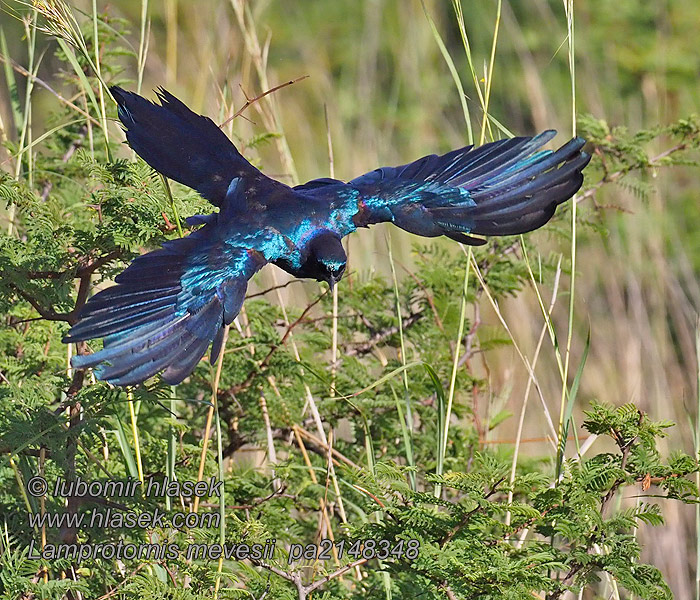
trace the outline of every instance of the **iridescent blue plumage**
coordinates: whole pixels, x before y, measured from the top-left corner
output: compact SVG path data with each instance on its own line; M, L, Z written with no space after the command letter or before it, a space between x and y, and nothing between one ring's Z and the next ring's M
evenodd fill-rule
M193 188L221 209L218 214L189 216L187 223L203 226L185 238L169 241L160 249L139 257L115 279L116 285L93 295L80 314L80 319L63 340L69 342L104 337L104 348L95 354L74 357L72 363L75 368L95 367L97 376L118 385L135 385L162 371L165 382L176 384L189 375L211 344L211 362L219 355L225 325L231 323L241 308L249 279L267 263L272 263L298 277L309 277L334 285L343 275L347 259L340 240L358 228L389 221L409 232L428 237L444 235L469 245L486 243L472 235L507 235L528 232L548 222L558 205L572 196L583 183L582 171L590 157L581 150L585 140L576 137L554 152L540 149L556 135L552 130L536 136L502 140L476 148L466 147L441 156L431 155L405 165L377 169L347 182L323 178L293 188L267 177L247 162L211 119L197 115L165 90L159 90L160 106L120 88L112 88L129 144L151 166L167 176Z

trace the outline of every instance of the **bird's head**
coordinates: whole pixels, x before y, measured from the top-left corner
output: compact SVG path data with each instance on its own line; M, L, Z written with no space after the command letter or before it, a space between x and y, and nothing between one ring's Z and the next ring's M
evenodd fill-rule
M313 261L315 264L314 273L317 280L327 282L332 291L334 286L342 277L346 267L347 257L340 240L337 235L330 232L324 232L313 239L311 246Z
M342 278L346 265L345 260L339 261L325 258L319 261L322 268L319 274L323 276L320 280L326 281L332 291L335 284Z

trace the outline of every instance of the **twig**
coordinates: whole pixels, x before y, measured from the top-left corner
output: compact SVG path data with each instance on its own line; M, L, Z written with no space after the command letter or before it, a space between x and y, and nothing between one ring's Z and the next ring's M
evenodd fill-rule
M620 468L624 473L632 446L636 438L633 438L624 442L619 432L612 430L612 436L618 445L622 455L620 464ZM626 480L623 478L618 478L612 485L601 501L601 507L600 512L602 514L607 504L612 498L617 490ZM639 415L639 420L641 423L643 416L640 410Z
M42 307L40 303L34 298L22 290L14 284L10 284L12 288L38 312L43 319L51 321L68 321L70 313L58 313L51 309Z
M420 279L409 269L403 264L399 263L401 267L414 281L421 289L424 293L433 314L436 324L441 332L445 333L444 327L433 298L433 296Z
M439 543L441 547L448 543L468 522L472 515L482 508L481 505L477 505L474 509L464 514L457 525L442 538ZM484 495L484 499L488 499L497 492L498 486L506 480L506 477L504 476L491 486L488 492Z
M15 284L11 284L12 288L38 312L43 319L51 321L63 321L73 325L77 321L77 316L87 300L87 296L89 292L90 280L91 275L99 268L122 254L124 250L118 249L108 254L82 265L77 268L74 277L80 279L80 284L75 306L69 313L59 313L50 308L43 307L40 302ZM35 271L28 274L27 279L59 279L67 275L68 271L64 272L44 271ZM80 260L86 260L85 256Z
M307 439L311 444L319 447L318 454L322 456L328 452L328 445L323 443L319 438L300 426L296 425L293 427L298 433ZM334 448L332 448L331 451L333 456L339 460L350 466L358 471L362 471L361 467Z
M82 418L82 407L76 397L83 386L85 370L74 370L71 384L66 392L66 401L68 405L69 430L73 430L74 434L68 436L66 444L65 465L64 476L66 481L71 482L75 481L77 475L76 470L76 458L80 432L79 428ZM72 524L62 528L59 534L61 542L68 545L75 544L78 538L78 527L73 525L82 501L80 497L71 494L67 499L66 513L68 517L67 522ZM85 342L77 342L76 351L79 356L86 352L87 346ZM76 567L72 564L69 568L73 575L72 579L77 582ZM74 597L71 593L70 597Z
M268 594L271 588L270 579L269 581L269 576L268 574L268 579L266 587L263 593L258 600L264 600L264 599Z
M614 182L634 170L643 167L639 165L633 165L611 173L607 173L596 183L576 197L577 204L595 195L599 188L605 184ZM648 161L647 167L654 167L662 160L667 157L688 147L687 142L682 142L662 152Z
M288 86L303 80L309 77L309 75L304 75L295 79L287 81L271 88L255 97L251 99L243 92L246 97L246 102L238 111L219 125L219 128L223 128L234 119L242 114L246 109L266 96Z
M288 573L272 565L258 561L254 559L250 559L253 564L260 567L265 569L275 574L289 582L293 583L297 586L297 581L300 581L298 574L294 573Z
M292 426L294 435L309 473L310 479L314 484L318 484L318 479L315 473L310 459L301 436L301 428L295 424ZM329 531L331 530L331 524L326 499L327 498L323 497L319 499L319 508L321 512L321 517L325 523Z
M298 499L296 495L288 494L284 493L286 489L286 483L265 497L256 499L254 502L248 504L238 505L226 505L226 510L251 510L251 509L261 505L270 500L277 498L286 498L295 500ZM215 508L220 505L207 502L201 502L199 506L206 508Z
M369 561L367 560L369 559L363 558L350 563L323 577L323 578L304 588L306 596L328 582Z
M272 286L262 291L251 294L246 295L246 300L257 297L263 296L270 292L280 289L285 288L291 284L296 283L302 283L305 281L301 279L291 279L285 283Z
M143 562L131 572L128 577L126 577L114 586L110 591L103 595L96 600L106 600L119 593L119 588L126 583L130 582L132 577L147 565L148 563Z
M231 388L219 391L219 398L231 394L235 395L247 389L251 384L254 379L256 374L266 367L269 362L276 351L282 347L291 334L294 328L298 326L305 318L308 313L328 292L326 289L318 298L308 305L299 317L289 325L279 342L271 347L268 353L257 366L254 370L250 371L248 375L244 381L235 385Z
M547 600L555 600L560 597L564 591L563 587L572 584L576 575L585 568L589 569L596 566L604 570L606 570L594 561L584 564L578 562L574 562L567 573L560 582L562 586L562 589L547 595ZM628 461L630 452L636 439L636 438L625 440L618 431L612 429L611 434L620 449L621 453L620 469L624 472ZM626 479L622 477L615 480L606 494L601 500L600 514L602 515L607 505L621 485L625 483ZM595 537L598 532L598 525L593 529L593 533L590 543L593 544ZM639 421L641 422L643 415L639 410Z
M449 586L449 585L446 580L442 586L449 600L457 600L456 596Z
M345 351L345 356L349 356L362 355L372 351L375 346L392 336L397 334L399 330L398 326L393 326L375 333L370 337L368 341L359 344ZM424 316L424 312L421 311L412 313L402 321L404 330L414 324Z
M41 79L31 73L12 59L0 55L0 61L7 62L11 65L14 70L23 75L31 79L56 97L61 102L70 107L84 116L94 124L99 127L101 126L100 122L94 118L88 113L70 101L65 98L57 92L49 85Z

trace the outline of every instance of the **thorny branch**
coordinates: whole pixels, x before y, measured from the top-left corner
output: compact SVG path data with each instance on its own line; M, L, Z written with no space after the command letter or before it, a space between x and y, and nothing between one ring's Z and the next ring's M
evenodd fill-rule
M589 188L576 197L576 202L579 203L586 199L593 197L600 188L605 184L615 182L635 169L639 168L639 165L633 165L620 169L612 173L605 172L603 177ZM662 152L648 161L647 167L656 167L664 159L680 151L685 150L688 146L688 142L682 142Z

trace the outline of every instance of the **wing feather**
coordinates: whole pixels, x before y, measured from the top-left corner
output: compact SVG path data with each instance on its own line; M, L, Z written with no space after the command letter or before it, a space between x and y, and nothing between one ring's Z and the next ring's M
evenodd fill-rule
M586 140L574 138L554 152L540 149L555 136L556 131L548 130L534 137L519 137L497 141L475 149L470 146L440 156L431 155L401 166L380 168L349 181L346 186L326 184L312 188L310 192L335 194L339 214L350 214L354 227L388 221L412 233L429 237L445 235L468 244L480 244L484 241L463 234L490 235L509 235L533 230L547 222L555 212L556 206L571 197L583 185L582 171L591 157L581 150Z
M231 323L240 310L250 277L273 257L253 248L236 243L237 236L227 236L213 222L186 237L166 243L163 248L139 257L115 279L117 284L98 293L89 300L81 312L79 320L64 338L65 343L104 337L104 348L93 354L73 357L72 364L75 368L94 368L98 377L117 385L135 385L164 370L163 379L169 384L177 384L190 374L211 343L211 360L215 361L220 351L224 326ZM252 235L243 236L247 243L266 242L269 246L269 237Z
M118 115L125 128L128 143L149 165L162 174L194 189L217 206L223 206L232 180L237 177L264 178L264 175L243 158L222 130L209 118L196 114L169 92L161 88L157 92L160 104L154 103L137 94L112 86L111 92L118 105Z

